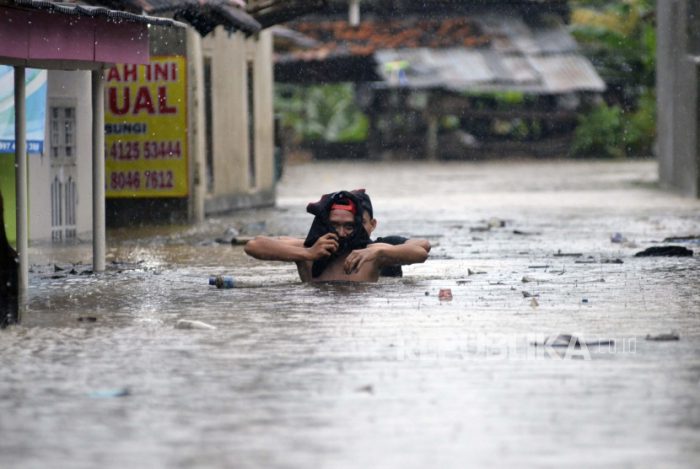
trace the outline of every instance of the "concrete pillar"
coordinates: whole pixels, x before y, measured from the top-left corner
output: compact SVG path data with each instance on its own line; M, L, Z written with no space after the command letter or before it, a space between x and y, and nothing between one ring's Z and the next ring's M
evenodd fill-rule
M105 268L106 242L105 217L105 172L104 127L104 88L103 68L92 71L92 172L93 232L93 272L103 272Z
M698 123L700 116L699 108L700 104L700 61L697 55L700 50L700 35L695 31L698 20L695 16L698 9L697 0L657 0L657 107L658 111L657 126L657 139L659 170L659 178L662 186L692 197L700 197L700 127Z
M360 22L360 0L350 0L349 5L349 24L354 27L359 26Z
M187 28L187 36L186 40L187 48L188 84L188 113L190 173L190 198L188 214L189 218L192 222L199 223L203 222L205 218L206 177L206 166L205 157L206 147L205 140L206 136L204 84L204 60L202 49L201 36L192 28Z
M15 119L15 154L16 176L16 242L19 265L18 274L18 299L21 310L26 303L28 284L28 193L27 189L28 181L26 141L26 110L25 67L16 66L14 70L14 97Z

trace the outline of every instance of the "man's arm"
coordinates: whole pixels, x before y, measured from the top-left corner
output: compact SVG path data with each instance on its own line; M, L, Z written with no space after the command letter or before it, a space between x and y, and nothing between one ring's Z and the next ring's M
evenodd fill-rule
M319 238L317 242L309 248L305 248L303 240L295 238L285 237L276 238L263 236L258 236L245 244L244 251L250 256L260 260L269 260L294 262L311 261L325 257L336 251L338 247L338 243L335 235L329 233Z
M394 245L383 243L374 243L367 246L367 248L356 250L350 253L346 259L344 266L346 272L349 273L359 270L365 262L375 262L378 268L389 265L405 265L424 262L427 258L430 247L429 242L426 249L424 244L416 242L408 242L398 245Z
M413 239L407 239L404 244L414 244L420 246L428 253L429 253L431 249L431 245L430 242L426 239L417 238Z

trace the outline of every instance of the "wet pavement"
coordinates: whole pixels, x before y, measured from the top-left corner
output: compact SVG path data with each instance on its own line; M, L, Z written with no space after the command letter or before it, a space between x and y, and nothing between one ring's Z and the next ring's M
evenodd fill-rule
M679 243L696 251L692 258L636 258L634 254L669 237L700 234L700 203L657 190L654 162L529 162L427 164L314 163L288 166L278 189L278 207L213 218L200 226L109 231L107 273L90 274L90 243L59 247L33 245L30 301L22 324L0 332L0 468L243 467L406 468L491 466L696 467L700 458L700 243ZM300 285L293 265L247 259L241 248L213 242L232 226L245 235L261 233L303 236L311 220L303 208L323 192L364 187L373 198L378 236L394 234L428 238L434 245L428 262L404 268L404 278L384 279L377 284ZM614 344L571 349L532 346L558 333L573 333L587 340L614 339ZM238 288L219 290L207 284L210 274L233 275ZM180 319L198 320L216 326L216 330L177 329ZM649 341L646 335L678 332L678 341ZM451 289L452 301L439 300L439 289Z

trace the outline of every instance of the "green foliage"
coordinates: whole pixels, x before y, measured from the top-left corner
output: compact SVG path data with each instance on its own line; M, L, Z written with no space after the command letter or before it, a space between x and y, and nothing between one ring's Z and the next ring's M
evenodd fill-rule
M503 110L512 109L513 106L520 106L528 104L533 98L520 91L503 91L499 92L465 92L463 95L474 99L474 109Z
M623 140L626 153L630 156L650 156L656 135L656 103L655 92L648 91L640 97L636 111L625 114Z
M580 117L575 133L571 149L572 156L585 156L603 158L620 158L626 156L649 156L655 139L656 112L655 97L653 92L647 91L640 99L636 110L627 112L617 105L609 105L602 103Z
M323 140L329 142L352 142L366 140L369 126L369 120L359 109L355 102L352 85L346 84L322 85L306 87L282 87L278 88L275 104L276 111L281 117L281 125L292 129L299 139L306 141Z
M654 0L572 0L572 32L608 86L606 97L607 105L593 108L590 113L581 119L572 150L573 155L594 155L609 157L650 155L655 137L655 71L656 35L654 17Z
M655 79L655 59L656 37L653 10L653 2L649 0L617 0L604 2L572 2L576 5L593 3L597 8L590 7L574 9L572 16L572 32L605 81L610 84L622 86L625 96L634 99L639 96L639 87L653 87Z
M576 129L571 151L573 156L590 156L602 158L618 158L625 155L621 147L623 128L623 121L621 109L617 106L612 106L602 103L590 112L580 117L579 124Z

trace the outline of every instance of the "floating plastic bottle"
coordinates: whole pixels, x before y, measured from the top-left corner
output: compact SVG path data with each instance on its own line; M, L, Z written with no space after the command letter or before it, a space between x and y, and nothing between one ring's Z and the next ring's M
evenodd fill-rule
M209 276L209 285L213 285L220 289L227 289L234 288L235 284L232 276L219 275L214 276Z

